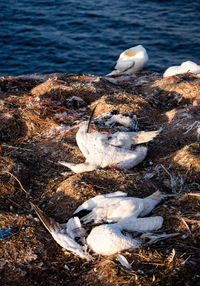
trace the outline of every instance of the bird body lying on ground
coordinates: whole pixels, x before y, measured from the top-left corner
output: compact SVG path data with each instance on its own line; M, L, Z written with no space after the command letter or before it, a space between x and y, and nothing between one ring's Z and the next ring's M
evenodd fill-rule
M77 144L82 153L86 159L85 163L77 164L60 161L59 163L69 168L76 173L91 171L100 168L104 168L108 166L116 165L120 168L126 169L130 169L138 164L143 161L146 156L147 152L147 146L137 146L133 151L130 146L145 143L150 141L159 134L159 131L154 131L126 132L117 132L111 135L103 134L96 131L91 133L87 132L88 128L88 122L83 122L80 127L76 135Z
M143 69L143 67L147 64L148 60L148 55L145 48L141 45L137 45L137 46L130 48L121 53L118 59L113 71L106 76L121 75L129 75L139 71Z
M141 245L140 241L132 238L126 231L133 232L133 231L142 232L146 232L156 230L162 226L163 218L159 216L140 218L150 213L155 206L160 202L162 197L161 193L158 191L143 199L138 198L128 197L126 193L122 192L117 192L94 197L85 202L76 210L71 218L62 227L52 219L47 218L38 207L31 203L31 205L42 222L51 234L55 241L64 248L70 251L76 255L84 259L90 260L91 257L87 250L88 246L94 253L105 255L112 255L125 249L138 247ZM95 226L89 226L90 230L87 237L88 223L104 223L103 225ZM80 244L74 239L79 238L83 244Z

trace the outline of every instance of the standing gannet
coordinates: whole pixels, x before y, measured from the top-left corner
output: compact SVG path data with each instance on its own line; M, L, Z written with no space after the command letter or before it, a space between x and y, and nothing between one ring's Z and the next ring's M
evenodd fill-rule
M148 60L148 55L145 48L141 45L140 45L133 47L126 50L122 53L120 55L114 68L114 71L113 71L106 76L119 75L129 75L139 71L143 69L143 67L147 64Z
M147 152L147 147L143 146L137 146L133 151L130 146L145 143L150 141L159 134L159 131L154 131L126 132L117 132L111 135L103 134L97 131L89 133L89 128L92 117L94 113L94 109L90 117L89 122L83 122L80 127L76 134L76 138L77 144L80 150L86 159L85 163L77 164L60 161L59 163L67 167L76 173L91 171L100 168L104 168L108 166L117 165L117 167L125 169L129 169L137 165L145 159Z
M174 66L170 67L164 72L163 77L168 77L173 76L179 74L183 74L188 72L196 74L199 74L200 72L200 66L195 63L191 61L185 61L187 62L183 62L180 66Z

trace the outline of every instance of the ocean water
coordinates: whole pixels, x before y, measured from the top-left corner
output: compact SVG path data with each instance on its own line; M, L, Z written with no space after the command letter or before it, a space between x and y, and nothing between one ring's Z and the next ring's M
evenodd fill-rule
M0 2L0 76L34 73L46 73L57 72L80 73L100 75L110 72L120 53L127 48L140 44L146 48L149 56L149 63L146 69L162 72L169 66L179 64L183 61L190 60L200 64L200 0L181 0L165 1L151 0L86 0L82 1L74 0L40 0L36 1L24 0L8 0Z

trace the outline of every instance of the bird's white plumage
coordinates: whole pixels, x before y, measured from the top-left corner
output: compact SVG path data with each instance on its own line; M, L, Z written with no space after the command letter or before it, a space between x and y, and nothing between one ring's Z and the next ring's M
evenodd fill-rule
M97 196L88 200L78 207L74 213L74 217L69 219L65 226L65 230L57 223L53 220L46 217L40 209L33 204L31 204L41 220L52 236L59 245L83 259L91 260L91 257L87 251L88 247L95 253L105 255L112 255L126 249L139 247L142 244L137 240L132 238L127 232L131 232L135 231L140 232L147 232L159 229L162 226L163 218L159 216L141 218L141 216L147 215L161 200L162 196L160 192L158 191L143 199L131 197L127 197L126 193L119 191L117 192ZM102 225L96 226L92 229L86 239L82 239L82 245L75 241L76 237L81 238L86 237L86 231L84 231L86 224L93 221L96 223L107 223ZM84 210L92 211L90 213L79 220L78 213Z
M94 227L87 238L87 245L96 253L104 255L112 255L123 250L140 246L140 242L125 235L127 231L147 232L159 229L163 223L163 218L159 216L143 218L137 218L146 215L151 212L154 207L161 201L161 192L156 192L149 196L143 199L128 197L114 197L109 200L109 198L98 197L95 206L94 205L91 213L82 219L85 224L93 220L95 223L106 222L113 222L110 224L106 224ZM91 205L89 207L91 210Z
M139 247L140 245L139 241L136 240L122 234L121 230L123 229L116 224L106 224L93 228L87 238L87 243L88 245L95 253L103 255L112 255L116 253L126 249Z
M80 219L78 217L74 216L75 217L70 218L65 225L67 234L73 239L75 239L75 237L84 237L85 233L85 231L81 224Z
M163 77L167 77L172 76L179 74L183 74L188 72L196 74L199 74L200 72L200 65L198 65L195 63L191 61L185 61L187 62L183 62L180 66L174 66L170 67L164 72Z
M99 195L92 198L86 201L82 204L75 210L74 215L80 211L85 209L87 210L91 210L95 208L95 207L102 206L106 203L106 201L108 202L107 198L108 199L113 199L125 197L128 195L126 193L121 191L117 191L117 192L110 193L102 195Z
M98 226L93 228L91 232L87 238L87 243L90 248L96 253L103 255L112 255L126 249L139 247L142 244L138 240L130 238L126 233L125 231L131 231L146 232L156 230L162 227L163 222L163 218L159 216L155 217L141 218L138 219L129 217L126 219L114 224L106 224Z
M79 244L66 233L64 233L52 230L51 232L50 232L55 241L62 247L69 251L70 251L81 258L85 259L89 261L91 258L89 254L85 251L84 247Z
M130 217L124 220L114 224L106 224L94 227L90 233L87 238L87 244L95 253L103 255L112 255L126 249L139 247L141 244L139 241L128 236L125 231L147 232L156 230L162 227L163 222L163 218L159 216L154 217L142 218L137 219Z
M114 114L116 115L112 115L105 123L106 126L112 126L112 125L117 123L127 128L133 128L135 127L135 123L134 119L129 117L130 116L126 116L121 114Z
M162 198L161 193L158 191L149 196L143 199L139 198L130 197L124 196L120 196L120 193L125 194L121 192L115 192L112 196L108 196L102 195L94 197L85 202L75 210L74 215L82 210L91 210L91 212L82 218L83 223L87 223L93 221L96 223L105 222L119 222L124 219L131 217L130 219L144 216L150 213L155 206L160 202Z
M120 55L114 68L115 68L114 71L113 71L106 76L110 76L115 75L120 75L124 74L125 75L129 75L139 71L143 69L143 67L147 64L148 60L148 55L145 48L141 45L140 45L133 47L126 50L122 53Z
M133 232L135 231L140 232L149 232L154 230L158 230L162 226L163 222L163 218L160 216L149 217L141 218L137 218L130 216L118 222L117 225L123 230L125 230Z
M85 156L86 160L84 163L79 164L75 164L62 161L59 163L69 168L74 172L79 173L93 170L98 168L102 168L113 165L117 165L122 168L128 169L133 167L143 161L146 156L147 152L147 147L143 146L137 146L134 150L130 150L131 145L148 142L158 135L158 131L143 132L145 131L137 132L117 132L111 135L103 134L97 131L89 133L87 131L88 126L88 122L83 122L76 135L77 144L83 155Z

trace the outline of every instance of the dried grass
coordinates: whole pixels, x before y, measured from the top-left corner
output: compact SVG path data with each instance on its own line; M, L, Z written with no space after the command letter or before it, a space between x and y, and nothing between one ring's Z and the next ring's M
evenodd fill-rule
M137 74L130 82L113 84L95 77L61 74L44 76L43 81L19 77L0 78L2 89L0 93L1 104L0 155L0 198L1 210L0 217L1 227L16 227L16 232L1 241L0 252L1 285L135 285L190 285L197 285L200 273L199 268L200 257L199 252L200 242L199 161L198 146L195 122L200 120L199 114L190 107L194 99L198 99L200 95L199 79L192 75L178 76L175 83L163 78L157 73L145 72ZM133 196L144 197L158 189L167 194L177 193L178 196L170 197L154 210L153 215L161 215L165 218L162 232L180 234L148 246L146 245L139 249L126 251L123 254L131 265L131 270L124 269L115 257L104 257L94 256L94 261L87 263L69 253L64 253L30 211L29 198L48 214L62 224L82 202L96 195L119 190L124 191ZM123 172L109 168L81 174L68 173L64 178L61 173L67 170L56 162L62 160L82 163L84 159L76 144L75 137L79 121L88 119L90 111L97 103L96 116L113 109L123 114L137 115L138 126L140 130L155 130L162 127L163 131L149 146L148 156L140 165L129 171ZM73 95L81 97L86 105L80 108L76 106L66 107L66 100ZM63 124L70 127L64 132L57 132L53 129ZM65 117L54 115L66 112Z

